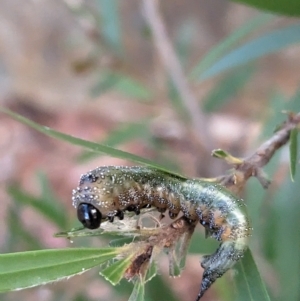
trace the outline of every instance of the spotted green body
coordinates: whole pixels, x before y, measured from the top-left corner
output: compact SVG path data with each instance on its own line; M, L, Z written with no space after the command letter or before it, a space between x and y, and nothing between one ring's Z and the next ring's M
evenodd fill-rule
M241 258L247 247L247 242L250 230L249 222L246 214L244 202L232 194L222 186L198 179L186 179L154 169L145 167L124 167L108 166L95 169L82 176L78 187L73 192L73 204L76 208L83 203L92 205L102 213L102 219L108 219L112 221L115 216L122 216L125 210L134 211L138 214L142 208L149 206L155 207L161 212L168 210L170 218L176 218L180 212L192 223L200 222L206 228L206 233L221 242L220 246L215 253L204 257L201 264L204 270L200 291L197 298L198 301L214 281L221 276Z

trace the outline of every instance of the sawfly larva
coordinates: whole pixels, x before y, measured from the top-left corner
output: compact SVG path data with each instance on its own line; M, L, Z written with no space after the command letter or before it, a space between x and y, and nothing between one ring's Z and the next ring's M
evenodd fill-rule
M73 192L73 204L77 209L78 220L87 228L94 229L98 228L103 220L113 221L115 216L123 220L125 210L139 214L141 209L152 206L162 213L168 210L170 218L175 219L180 212L192 223L200 222L205 228L207 235L212 237L221 242L215 253L204 256L201 263L204 271L199 293L196 300L198 301L215 280L220 277L242 257L247 247L247 243L251 228L246 214L244 202L220 185L198 179L188 179L147 167L124 167L108 166L95 169L82 176L78 187Z

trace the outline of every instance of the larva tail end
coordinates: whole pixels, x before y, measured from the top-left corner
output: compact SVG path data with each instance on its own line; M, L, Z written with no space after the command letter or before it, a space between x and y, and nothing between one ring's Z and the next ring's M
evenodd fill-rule
M209 287L228 270L242 257L245 250L245 248L239 248L236 242L230 241L232 242L223 242L214 254L204 256L201 265L204 269L204 271L199 293L197 297L196 301L199 301Z
M209 269L206 269L203 274L203 276L201 284L199 293L196 299L196 301L199 301L204 294L207 289L216 281L216 279L222 276L224 272L220 273L218 271L214 271Z
M201 290L197 297L195 301L199 301L202 296L203 296L204 292L201 292Z

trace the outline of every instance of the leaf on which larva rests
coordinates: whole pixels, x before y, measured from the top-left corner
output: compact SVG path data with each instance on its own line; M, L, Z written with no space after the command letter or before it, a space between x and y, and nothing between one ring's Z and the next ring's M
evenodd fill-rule
M97 248L75 248L71 249L56 249L21 252L16 253L0 254L0 264L1 268L0 275L0 292L24 289L68 278L73 275L80 274L86 271L118 256L121 250L117 248L105 248L101 249Z
M127 160L139 163L162 171L168 174L174 175L180 178L187 179L181 175L168 170L168 169L148 159L120 150L104 145L85 140L69 135L56 131L48 127L43 126L28 119L10 110L0 106L0 112L8 115L14 119L42 133L50 137L58 139L69 143L75 145L80 146L93 151L106 154L110 156Z
M106 268L104 270L100 271L100 275L101 275L113 285L115 285L119 283L124 276L125 271L129 268L132 263L132 259L134 254L130 256L129 256L123 259L117 261L113 263Z
M135 281L134 287L132 292L130 296L128 301L144 301L145 287L145 286L144 282L140 281L136 280L138 281Z

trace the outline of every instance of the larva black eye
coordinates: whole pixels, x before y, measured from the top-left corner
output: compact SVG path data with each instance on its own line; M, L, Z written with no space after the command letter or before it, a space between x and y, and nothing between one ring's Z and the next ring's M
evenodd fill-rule
M78 220L82 223L85 228L91 229L95 229L100 227L102 215L101 212L96 209L93 205L84 203L82 203L78 206L77 210L77 214Z

